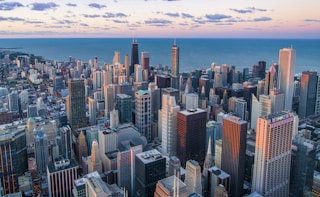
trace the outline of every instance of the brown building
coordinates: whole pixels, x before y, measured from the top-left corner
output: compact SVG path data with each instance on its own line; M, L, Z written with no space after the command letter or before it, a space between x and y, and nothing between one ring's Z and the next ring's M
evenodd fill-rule
M5 124L12 123L13 121L13 116L12 112L8 112L6 111L4 112L0 112L0 125Z
M186 161L192 159L198 161L201 166L204 162L205 156L205 151L206 129L206 120L207 112L204 110L198 108L196 109L190 109L181 111L177 113L177 154L181 162L182 166L186 166Z
M238 117L229 115L223 118L223 129L222 146L221 165L221 169L227 173L231 176L231 184L230 197L238 197L242 196L243 185L244 181L245 159L246 143L247 125L246 121L242 120Z

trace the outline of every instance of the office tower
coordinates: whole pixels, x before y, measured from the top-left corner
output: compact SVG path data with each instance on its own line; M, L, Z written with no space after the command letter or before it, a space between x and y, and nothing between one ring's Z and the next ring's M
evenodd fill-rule
M171 79L169 75L156 75L155 77L155 81L158 88L166 88L171 87Z
M111 85L112 83L112 72L108 70L104 70L102 71L103 79L103 86Z
M48 143L48 136L44 133L44 129L42 128L39 130L34 129L35 139L34 137L35 151L35 156L37 168L37 171L38 175L41 175L46 173L46 169L49 162Z
M49 164L47 168L47 173L48 189L49 197L61 197L59 196L71 197L73 196L72 191L74 180L78 179L78 168L79 168L75 160L71 159L62 159L57 161L56 161L49 163Z
M170 84L171 82L171 87L175 89L179 90L179 89L180 85L179 87L180 81L179 83L180 77L178 76L171 76L171 80Z
M107 117L109 112L113 109L114 109L115 105L114 107L115 101L115 90L114 85L106 85L108 86L104 86L104 93L105 97L104 95L105 101L105 117Z
M215 94L215 89L213 88L210 89L209 98L209 105L212 106L217 105L215 104L220 104L220 96Z
M179 48L176 44L176 41L174 41L174 43L172 47L172 54L171 63L172 65L171 70L171 74L174 76L178 76L179 72Z
M67 104L66 109L67 107L67 112L69 123L72 129L76 129L79 128L84 127L87 125L85 104L86 106L86 100L84 92L84 80L82 79L69 79L68 82L68 89Z
M102 173L102 162L100 158L99 146L97 141L95 139L92 143L91 157L88 158L88 172L90 173L96 171L99 173Z
M110 110L110 128L114 128L114 129L118 127L119 125L119 111L115 109L114 108L111 112Z
M89 114L89 119L90 125L95 125L96 123L97 107L97 100L94 98L90 97L88 98Z
M198 104L199 108L204 109L208 108L207 107L207 99L205 95L205 90L204 86L202 86L201 91L199 98L199 106Z
M293 123L293 113L284 111L282 112L274 113L267 116L261 117L258 119L257 128L255 154L254 168L252 186L252 192L256 191L264 196L289 196L290 167L292 141Z
M186 163L186 167L185 178L184 183L186 184L188 195L192 194L193 193L202 194L201 174L201 168L198 162L194 160L188 160Z
M135 93L135 125L140 133L147 138L148 142L152 141L151 130L151 94L148 90L144 91L143 90L139 90L139 91Z
M180 169L181 167L181 163L178 157L176 156L171 156L169 160L169 165L168 174L169 176L173 176L173 175L178 178L180 179L181 174Z
M211 146L212 148L211 141L212 141L210 137L209 139L207 151L207 154L206 155L203 167L203 173L202 173L206 180L207 183L208 177L208 169L213 166L214 166L214 156L212 154L212 150Z
M211 140L211 152L213 155L214 157L215 149L215 143L216 139L221 139L222 135L222 127L221 123L219 123L215 121L211 120L206 123L206 143L205 150L208 150L209 142L210 138Z
M215 196L215 192L217 188L220 185L224 185L224 191L225 189L227 194L230 193L231 187L231 179L230 175L222 170L216 166L214 166L208 169L208 186L209 196Z
M135 192L136 196L153 196L154 194L157 182L162 179L165 178L166 174L166 161L165 157L162 156L160 152L155 149L151 150L136 154L135 161L135 175L136 173L135 179L136 185Z
M134 146L120 150L117 154L117 168L118 174L117 172L118 183L119 187L125 187L128 192L129 196L134 196L135 194L135 155L142 152L142 147L143 146L139 145L138 146Z
M94 71L93 72L93 78L92 82L93 86L93 91L95 91L100 88L102 87L103 81L103 72L99 71L101 70L96 70Z
M178 178L174 176L169 176L169 177L162 179L157 182L156 189L154 195L154 197L188 197L188 194L186 184L185 184Z
M177 146L177 155L180 160L182 165L185 166L187 160L193 159L197 161L202 164L205 158L205 151L206 129L206 120L207 112L204 110L198 108L194 109L185 110L178 112L177 117L177 129L178 133Z
M243 184L244 180L245 158L246 144L247 126L247 122L237 117L229 115L223 118L223 133L222 144L221 165L221 169L231 175L231 182L232 188L230 192L230 197L238 197L242 196Z
M130 75L130 71L129 58L128 54L127 55L126 53L124 62L125 70L125 74L128 82L128 80Z
M188 93L187 95L186 93L185 100L185 109L194 109L199 107L199 95L195 93Z
M108 128L109 129L100 129L98 133L99 143L100 156L102 157L105 153L116 151L118 148L118 134L114 131Z
M230 196L228 194L228 192L223 185L219 184L216 188L215 193L214 191L214 196L217 197L226 197Z
M244 99L240 98L236 98L235 101L235 106L234 111L235 115L239 117L243 120L247 120L248 116L247 115L247 103Z
M132 121L132 97L126 94L117 94L116 97L116 107L119 112L119 119L120 123L131 123Z
M304 118L314 114L315 110L317 87L318 79L317 72L313 71L304 71L303 73L302 71L301 81L301 85L299 101L299 107L298 114L300 118Z
M274 89L269 91L271 92L269 93L271 101L271 113L274 113L279 112L284 110L285 97L284 93L280 90L278 89Z
M222 64L221 70L222 78L222 83L223 87L227 85L228 75L229 70L229 66L226 64Z
M269 114L273 113L272 110L272 105L270 96L266 95L260 95L259 100L260 105L259 107L260 111L259 109L259 116L257 117L264 116L269 115Z
M284 48L279 50L279 76L278 80L280 80L280 90L284 92L285 98L285 109L287 110L291 110L292 108L293 89L294 81L296 52L294 49L290 48Z
M215 72L214 77L213 89L214 88L224 87L223 86L223 76L220 71L219 72Z
M252 96L252 100L251 98L252 102L251 113L250 123L250 127L255 130L256 130L256 124L257 124L256 122L258 118L260 115L260 103L256 96L253 93Z
M28 110L27 115L28 113L28 118L35 117L37 117L38 116L37 107L34 103L34 105L30 104L32 105L28 105Z
M134 73L135 78L135 82L142 82L143 80L142 72L142 68L141 65L136 64L135 66Z
M97 69L98 67L98 57L94 57L93 68Z
M143 70L148 70L150 69L150 65L149 52L147 52L143 51L142 53L141 51L141 65Z
M165 93L162 97L161 121L162 135L162 147L164 152L168 154L168 156L171 156L176 155L177 137L177 114L180 110L180 106L176 105L176 101L174 96L166 95Z
M130 76L133 72L134 74L134 68L135 64L139 64L139 58L138 49L138 45L137 40L132 40L131 49L131 59L130 72Z
M257 86L255 85L248 85L244 87L243 97L244 99L247 103L247 111L250 112L251 112L251 104L252 94L257 95ZM251 115L249 112L248 115L248 121L251 117Z
M19 99L17 92L14 91L7 95L8 103L9 111L14 112L19 112L19 106L18 97Z
M265 77L266 66L266 62L264 61L259 61L258 64L259 69L258 76L260 79L264 79Z
M88 148L85 135L84 134L82 130L81 130L77 138L76 145L75 144L75 149L76 161L77 159L78 163L81 163L82 159L82 157L87 157L88 155Z
M120 63L120 51L114 51L114 55L113 59L112 63L113 61L113 64Z
M306 196L306 192L310 192L312 189L313 180L313 176L315 168L316 159L316 145L314 141L308 140L301 136L296 136L293 142L292 154L291 161L290 184L290 194L294 196Z
M257 97L258 97L263 94L264 94L265 82L264 80L260 80L258 81L257 90Z
M265 83L264 94L268 95L270 91L271 90L275 88L278 88L278 68L277 68L278 66L274 64L272 64L266 74L265 79Z
M317 84L316 97L315 112L316 115L320 114L320 74L318 75Z
M17 192L19 191L18 177L23 175L27 170L27 155L26 136L24 127L8 127L0 131L0 164L1 168L0 173L0 177L4 195Z
M98 140L98 128L96 127L91 127L87 129L86 130L86 141L88 148L88 155L91 155L92 143L94 140Z

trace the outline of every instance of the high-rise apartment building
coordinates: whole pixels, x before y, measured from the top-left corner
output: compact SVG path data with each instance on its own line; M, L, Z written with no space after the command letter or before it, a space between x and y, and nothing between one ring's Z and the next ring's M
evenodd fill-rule
M149 91L148 90L144 91L145 90L139 90L139 91L135 93L135 125L138 129L138 130L142 135L146 137L149 142L152 140L151 131L151 95Z
M37 168L37 172L40 176L41 175L46 173L46 169L49 162L49 153L48 148L49 150L48 143L48 136L44 133L44 129L42 128L39 130L35 130L35 136L34 140L35 148L35 156Z
M135 64L139 64L139 59L138 48L138 44L137 40L133 40L131 46L131 59L130 72L130 76L133 72L134 74L134 68Z
M153 196L156 188L156 185L158 181L165 178L166 174L166 161L165 157L162 156L160 152L154 149L151 150L136 154L135 163L135 175L136 173L135 180L136 185L135 192L136 196L146 197L149 196Z
M186 161L192 159L197 161L201 164L203 164L205 157L206 126L206 122L207 112L204 110L198 108L194 109L184 110L177 113L177 129L178 133L177 144L177 155L181 162L182 166L186 166Z
M180 110L180 106L176 105L176 101L174 96L166 95L165 93L162 97L161 121L162 135L162 147L165 153L166 152L169 156L173 156L176 155L177 137L177 114Z
M86 104L86 100L84 92L85 92L84 80L82 79L69 79L68 83L68 87L67 106L67 112L69 123L72 129L76 129L79 128L84 127L87 125L86 114L86 110L85 106Z
M315 110L317 93L317 89L318 79L317 72L313 71L306 71L302 72L301 80L301 84L299 102L299 107L298 114L300 118L304 118L314 114Z
M275 113L258 118L256 139L255 156L253 177L252 186L252 192L256 191L264 196L289 196L290 168L292 141L293 126L294 118L293 113L284 111L282 112Z
M172 57L171 62L172 60L171 65L172 63L171 74L174 76L178 76L179 72L179 48L174 40L174 43L172 47Z
M293 91L294 81L296 53L295 49L289 48L283 48L285 49L280 49L279 54L279 76L278 80L280 80L280 90L284 92L285 98L285 109L287 110L291 110L292 108Z
M231 175L231 182L232 188L230 192L230 197L238 197L242 196L244 178L245 162L246 141L247 131L247 121L242 120L238 117L229 115L223 118L223 131L222 144L221 165L221 169Z

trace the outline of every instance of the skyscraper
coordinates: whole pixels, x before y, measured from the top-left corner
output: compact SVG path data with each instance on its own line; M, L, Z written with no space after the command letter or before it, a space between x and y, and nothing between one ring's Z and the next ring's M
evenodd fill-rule
M178 76L179 72L179 48L176 44L176 41L174 41L174 43L172 47L172 61L171 59L172 63L170 64L172 64L171 73L173 76Z
M202 194L201 174L201 168L198 162L194 160L188 160L186 164L185 180L184 183L186 184L187 190L189 195L193 193Z
M116 107L119 112L119 119L120 123L131 123L132 121L132 97L126 94L117 94L116 97Z
M197 108L198 109L194 109L184 110L177 113L177 129L178 133L177 144L177 155L181 162L182 166L186 166L186 161L192 159L198 161L201 165L204 161L205 157L206 125L206 121L207 111Z
M134 68L135 64L139 64L139 58L138 49L138 45L137 40L132 40L131 53L131 59L130 72L130 76L133 72L134 74Z
M89 113L89 119L90 125L95 125L96 123L97 107L97 100L96 98L88 97L88 101Z
M39 130L34 129L35 136L34 140L35 146L35 155L37 167L37 172L40 176L41 175L46 173L46 169L49 162L48 143L48 138L46 134L44 133L44 129L42 128Z
M142 53L141 51L141 65L143 70L146 70L144 69L148 70L150 69L150 65L149 52L147 52L143 51Z
M102 163L100 157L99 146L97 141L95 139L92 143L91 157L88 158L88 172L90 173L96 171L99 173L102 173Z
M84 127L87 125L86 114L86 110L85 106L86 104L86 100L84 92L85 92L84 80L82 79L69 79L68 84L67 108L67 112L69 123L72 129L76 129L79 128Z
M318 80L317 72L313 71L306 71L302 72L301 80L301 84L299 102L299 111L298 109L299 118L304 118L314 114L315 110L316 102L317 84Z
M135 93L135 124L141 134L146 137L149 142L152 140L151 131L151 95L149 91L148 90L144 91L145 90L139 90L139 91Z
M318 75L317 85L316 96L315 112L316 115L320 114L320 75Z
M19 106L18 97L19 99L17 92L15 91L7 95L8 103L9 111L14 112L18 112L19 110Z
M271 196L289 196L290 168L291 152L292 142L293 124L294 118L292 113L284 111L282 112L275 113L258 118L256 139L255 156L253 177L252 186L252 191L257 192L266 197Z
M296 52L294 49L290 48L283 48L285 49L280 49L279 54L279 68L280 74L278 80L280 80L280 90L284 92L285 96L285 109L287 110L291 110L292 108L293 89L294 83L295 66Z
M153 196L154 194L157 182L162 179L165 178L166 174L166 161L165 157L162 156L160 152L155 149L151 150L136 154L135 163L135 172L136 176L135 177L136 187L135 192L136 190L136 196L146 197L149 196Z
M174 96L166 95L164 94L162 97L161 121L162 127L162 147L165 152L170 156L172 156L176 155L177 137L177 114L180 110L180 106L177 105Z
M231 182L232 188L230 192L230 197L238 197L242 196L244 178L245 162L246 141L247 129L247 122L237 117L229 115L223 118L223 135L222 142L221 169L231 175Z
M154 197L186 197L188 196L186 184L183 183L180 179L175 176L170 176L168 177L158 181L156 187L155 194L154 192Z
M274 88L277 88L278 86L278 66L274 64L272 64L266 74L265 81L265 83L264 94L268 95L270 90Z
M214 166L208 169L208 188L209 194L210 196L214 196L216 190L219 185L224 185L224 191L225 189L227 194L230 193L231 187L231 179L230 175L222 170L216 166Z

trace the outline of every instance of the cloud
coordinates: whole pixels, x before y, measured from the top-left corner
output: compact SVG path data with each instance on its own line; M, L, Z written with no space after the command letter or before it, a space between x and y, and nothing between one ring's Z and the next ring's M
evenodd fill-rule
M225 26L234 25L231 23L216 23L216 25L221 26Z
M82 15L86 18L96 18L100 17L100 15L94 14L91 15L85 14Z
M208 19L208 22L219 22L223 19L231 18L232 17L227 15L221 14L208 14L204 16Z
M32 21L26 21L23 23L32 24L44 24L44 22L42 21L36 21L30 20Z
M75 24L76 22L75 21L67 20L60 20L56 22L58 23L56 24Z
M118 23L128 23L128 21L124 20L113 20L113 22Z
M187 13L183 13L181 14L183 18L194 18L194 16Z
M24 19L23 18L15 17L4 17L0 16L0 21L8 21L12 22L19 21L24 21Z
M120 12L118 13L116 13L106 12L105 15L101 16L104 18L120 18L127 17L129 16L125 14Z
M255 19L252 21L257 22L269 21L273 19L269 17L261 17L259 18L253 18Z
M320 22L320 19L306 19L303 21L308 22Z
M100 8L104 8L107 6L105 5L104 5L96 3L91 3L87 5L92 8L102 9Z
M49 2L47 3L34 3L30 4L32 5L32 8L30 9L38 11L43 11L48 9L52 9L60 6L53 2Z
M179 17L180 16L179 13L165 13L165 15L172 17Z
M84 27L88 27L89 25L85 23L80 23L79 25Z
M150 19L145 21L144 20L145 24L152 26L166 26L172 23L172 21L163 19Z
M257 28L244 28L242 29L247 30L254 31L261 30L263 29Z
M66 5L70 7L77 7L77 4L73 3L67 3Z
M9 11L14 9L18 7L24 7L23 4L22 4L18 2L2 2L4 3L0 3L0 10Z
M230 10L241 14L252 13L259 11L260 12L264 12L268 10L264 9L261 9L253 7L248 7L245 9L228 9Z

